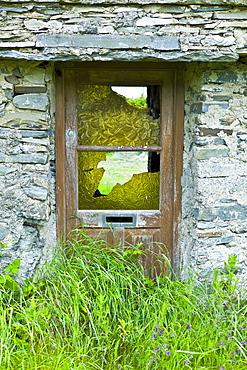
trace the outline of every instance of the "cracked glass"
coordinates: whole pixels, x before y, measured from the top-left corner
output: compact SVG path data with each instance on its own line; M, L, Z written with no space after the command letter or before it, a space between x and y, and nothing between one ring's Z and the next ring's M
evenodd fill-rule
M159 145L160 131L159 118L154 119L149 113L147 107L137 106L127 100L124 96L113 90L114 87L103 85L79 85L77 91L78 143L82 148L78 153L78 209L93 210L152 210L159 209L159 153L135 150L135 146L146 146ZM106 148L101 150L83 151L84 146L100 146ZM123 147L123 151L107 151L109 146ZM125 146L133 146L132 151L124 151ZM149 165L155 156L156 164Z

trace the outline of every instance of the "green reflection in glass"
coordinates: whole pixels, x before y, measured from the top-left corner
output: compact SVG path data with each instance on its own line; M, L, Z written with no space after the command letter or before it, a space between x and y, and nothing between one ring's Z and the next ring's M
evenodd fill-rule
M104 169L104 163L99 162L107 160L107 153L103 152L78 152L78 181L79 209L118 210L137 210L141 209L146 210L154 210L159 208L159 172L153 173L147 172L147 154L143 152L128 153L124 152L114 152L108 156L112 163ZM111 180L107 191L104 187L108 180L107 179ZM107 176L107 168L115 172ZM116 160L116 164L114 169L114 160Z

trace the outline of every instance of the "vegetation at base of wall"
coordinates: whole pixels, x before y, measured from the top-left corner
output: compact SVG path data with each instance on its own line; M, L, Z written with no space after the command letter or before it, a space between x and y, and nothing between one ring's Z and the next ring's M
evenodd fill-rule
M0 370L7 370L56 370L130 370L145 370L209 369L230 370L247 369L246 349L247 345L247 301L236 293L236 256L230 256L222 271L216 270L211 284L203 284L192 278L187 282L179 280L173 281L168 277L162 277L152 280L146 277L136 257L143 253L141 244L123 251L107 246L104 241L94 241L85 236L83 232L79 232L59 251L58 255L46 268L46 277L35 282L29 279L22 285L16 283L14 276L18 269L19 261L10 265L0 278Z

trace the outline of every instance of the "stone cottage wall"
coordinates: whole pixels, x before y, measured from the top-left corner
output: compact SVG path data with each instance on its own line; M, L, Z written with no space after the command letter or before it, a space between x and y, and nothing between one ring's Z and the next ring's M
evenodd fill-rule
M246 55L247 51L247 1L231 0L182 0L178 1L170 0L131 0L52 0L48 1L36 0L9 0L0 2L0 15L1 19L0 36L0 57L34 60L58 60L105 61L117 60L132 61L143 60L158 61L237 61L240 55Z
M21 258L21 266L20 279L31 277L38 264L51 257L52 247L56 246L55 239L55 179L54 136L53 71L52 66L45 66L36 62L0 61L0 68L0 197L1 201L0 212L0 241L6 245L1 251L0 270L16 258ZM25 91L32 91L30 94Z
M215 267L223 267L223 262L227 260L229 254L237 254L239 271L246 275L247 251L247 115L246 107L247 103L247 65L239 63L228 64L218 63L193 63L187 65L185 76L186 95L185 102L185 120L184 173L182 181L183 191L183 236L181 236L182 265L189 267L204 277L210 274Z
M221 266L229 254L237 254L241 273L246 277L247 223L247 171L246 167L247 123L246 103L247 97L247 1L194 0L193 4L188 0L175 1L117 0L51 0L47 2L40 0L10 0L0 2L0 179L0 241L8 246L1 249L0 269L17 257L22 259L20 278L31 276L39 263L49 258L56 244L54 131L55 127L54 108L55 91L54 61L171 61L185 62L184 80L185 85L184 169L182 178L183 196L182 204L183 212L180 239L180 254L177 258L181 268L192 268L204 277L215 267Z

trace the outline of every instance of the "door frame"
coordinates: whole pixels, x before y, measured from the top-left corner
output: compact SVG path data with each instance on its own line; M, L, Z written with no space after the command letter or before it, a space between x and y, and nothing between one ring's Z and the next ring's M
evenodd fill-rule
M114 84L124 85L126 74L132 76L134 85L160 84L162 79L162 72L168 71L165 76L169 76L165 90L162 94L161 106L167 106L163 111L164 131L162 135L162 145L170 149L167 153L164 165L167 176L160 179L163 193L162 198L166 201L161 206L163 210L163 224L161 228L162 238L161 242L165 244L172 266L176 270L179 266L179 234L181 219L181 207L182 193L181 180L183 164L183 132L184 110L183 63L147 62L62 62L56 64L55 70L56 74L56 128L55 133L56 155L56 195L57 237L59 241L65 240L67 233L78 225L77 218L70 218L70 205L75 203L77 195L76 184L73 184L76 168L68 175L66 168L73 166L74 162L68 164L67 157L68 151L71 151L71 159L75 150L74 144L66 146L66 139L65 124L67 132L69 128L74 129L74 111L66 112L65 106L75 101L74 91L73 87L75 83L76 73L83 74L85 78L94 79L94 73L98 83L104 84L105 72L110 73L112 80L118 79ZM72 91L72 94L66 94L66 91ZM103 77L99 82L99 75Z

